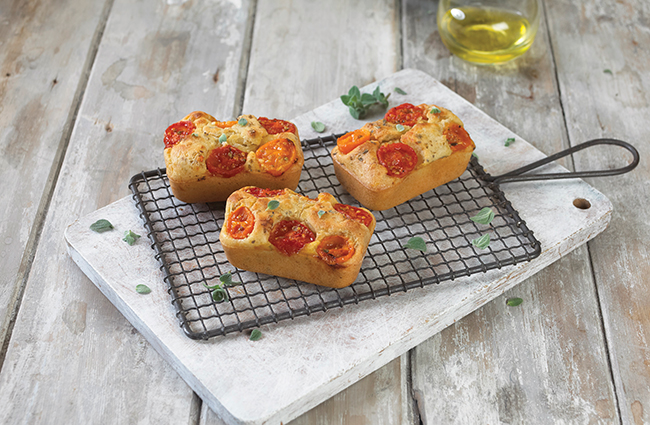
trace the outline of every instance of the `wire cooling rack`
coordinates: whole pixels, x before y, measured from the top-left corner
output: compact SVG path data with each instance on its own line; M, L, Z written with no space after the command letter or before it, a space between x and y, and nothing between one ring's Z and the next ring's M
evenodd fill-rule
M477 159L473 157L466 172L457 179L386 211L374 211L377 223L358 277L348 288L334 289L282 278L240 270L230 265L219 241L219 233L224 220L225 203L186 204L173 197L164 168L135 175L129 185L162 269L181 327L191 339L205 339L322 311L450 280L533 259L541 253L540 244L496 184L485 180L489 175L484 172ZM331 192L341 203L359 205L340 185L336 179L328 147L336 142L336 135L302 141L305 163L297 192L313 198L320 192ZM227 300L215 302L208 287L217 284L221 275L232 272L233 285L226 287ZM469 219L485 207L492 208L496 216L489 226L476 223ZM427 245L427 252L405 249L406 241L415 236L423 238ZM491 241L486 249L475 248L470 242L486 233L490 235Z

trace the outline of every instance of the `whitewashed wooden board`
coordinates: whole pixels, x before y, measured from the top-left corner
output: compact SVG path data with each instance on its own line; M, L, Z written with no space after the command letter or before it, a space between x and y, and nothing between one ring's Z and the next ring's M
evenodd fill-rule
M180 329L156 260L147 240L143 238L134 247L120 242L123 232L130 229L142 235L146 233L133 200L127 197L77 220L65 232L71 257L107 297L178 372L219 417L231 424L266 424L285 423L312 408L501 294L595 236L606 228L611 216L611 205L606 197L580 179L504 184L502 189L543 246L541 255L532 261L347 307L262 327L264 338L252 343L244 333L218 337L205 342L188 339ZM544 157L542 153L425 73L404 69L378 83L384 93L391 93L391 107L401 103L434 103L451 109L464 121L477 146L477 154L488 172L497 175ZM335 133L359 127L359 122L350 117L346 107L338 99L294 119L303 138L316 136L309 125L314 119L325 123L328 131ZM116 225L116 230L101 234L90 231L88 226L102 217ZM572 203L577 197L589 200L591 209L577 209ZM134 287L142 282L154 290L148 295L137 294ZM549 165L544 172L566 171L558 165ZM515 137L517 142L507 147L502 143L509 137ZM394 94L394 87L401 87L408 95ZM372 91L377 84L371 84L361 91Z

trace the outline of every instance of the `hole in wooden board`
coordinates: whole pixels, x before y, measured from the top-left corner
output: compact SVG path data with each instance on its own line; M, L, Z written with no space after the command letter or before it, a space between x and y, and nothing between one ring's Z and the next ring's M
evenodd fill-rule
M588 209L591 207L591 203L587 200L582 198L577 198L573 201L573 205L578 208L581 209Z

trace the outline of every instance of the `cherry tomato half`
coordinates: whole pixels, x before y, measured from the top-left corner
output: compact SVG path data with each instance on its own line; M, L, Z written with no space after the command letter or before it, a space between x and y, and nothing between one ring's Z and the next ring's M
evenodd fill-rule
M419 120L426 117L424 109L420 107L408 103L404 103L390 109L385 115L385 120L390 123L410 126L414 126Z
M339 212L343 214L350 219L354 220L363 224L367 227L370 227L373 219L372 215L363 209L348 205L339 203L334 205L334 209Z
M237 124L237 121L213 121L213 123L215 126L223 129L224 128L229 128Z
M251 187L244 189L245 192L259 198L262 197L269 197L276 196L280 195L284 193L284 189L271 189L254 187Z
M282 253L286 255L291 255L298 252L308 243L314 241L316 236L312 230L304 224L296 220L282 220L273 226L269 236L269 242Z
M291 167L296 162L297 156L296 148L293 142L285 138L280 138L271 141L261 146L256 152L256 156L262 169L266 172L276 177L281 175Z
M454 124L445 128L443 132L449 144L452 151L460 151L470 146L474 147L474 144L466 130L462 126Z
M225 225L228 235L234 239L245 239L253 230L255 223L255 218L250 209L245 206L240 206L230 214Z
M291 122L278 119L269 119L265 117L259 117L258 121L266 130L270 134L277 134L285 132L291 132L297 135L297 129L295 125Z
M337 139L337 145L341 153L346 154L350 152L370 139L370 132L366 129L362 128L347 133Z
M164 138L164 142L165 148L171 148L193 132L197 127L190 121L181 121L171 125L166 129Z
M390 144L385 144L380 147L377 152L378 162L387 169L387 175L394 177L404 177L410 173L414 169L417 164L417 155L413 148L403 143L394 143Z
M210 152L206 161L206 165L209 172L214 175L229 178L243 171L247 156L246 153L235 147L228 145L223 145L214 149Z
M353 243L347 238L337 235L332 235L324 238L319 244L316 250L320 258L328 264L333 265L341 264L348 260L353 256L355 251Z

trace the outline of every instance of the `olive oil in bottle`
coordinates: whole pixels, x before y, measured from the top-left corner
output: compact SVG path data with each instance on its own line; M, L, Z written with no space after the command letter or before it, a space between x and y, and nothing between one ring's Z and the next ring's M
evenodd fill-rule
M501 63L512 59L526 52L534 40L537 27L529 22L525 17L518 13L504 9L471 6L448 9L444 15L438 17L438 29L443 42L452 53L459 57L468 61L482 63Z

